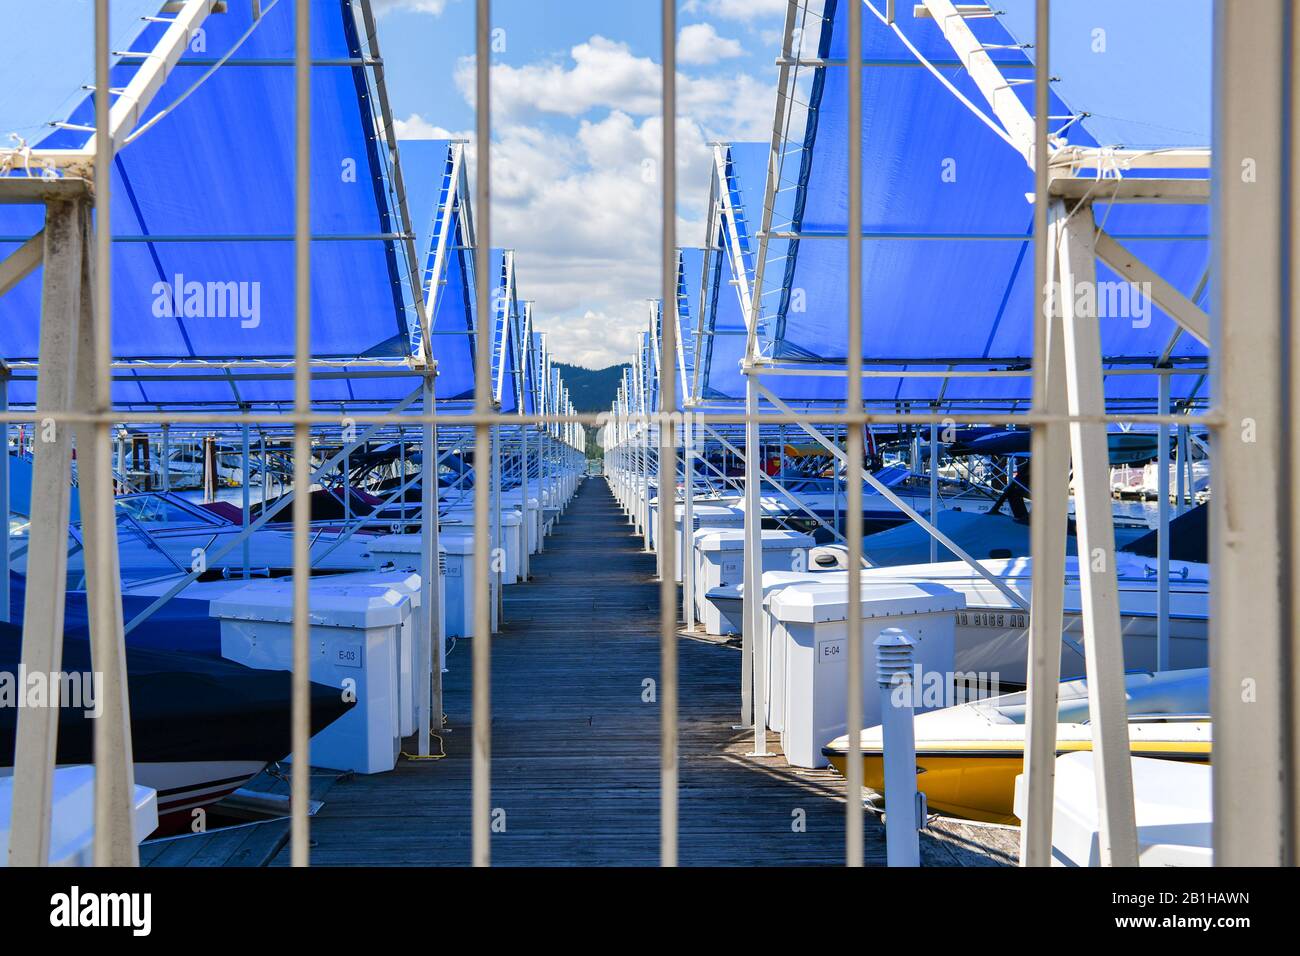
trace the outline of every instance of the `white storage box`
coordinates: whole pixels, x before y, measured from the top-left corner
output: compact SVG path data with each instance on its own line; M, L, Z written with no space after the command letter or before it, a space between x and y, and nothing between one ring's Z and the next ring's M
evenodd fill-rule
M522 518L519 512L512 509L504 509L501 515L501 546L503 550L502 583L508 585L517 583L522 565L521 552L523 536ZM473 510L457 509L449 512L440 519L440 529L445 533L458 532L472 535L475 524ZM489 540L495 536L495 516L490 514L488 520Z
M1137 757L1131 759L1140 866L1210 866L1212 862L1211 821L1211 768L1210 764ZM1066 754L1056 758L1053 815L1053 866L1100 866L1099 835L1094 755L1091 751ZM1027 801L1023 773L1016 778L1014 809L1023 820Z
M789 764L802 767L826 766L821 747L846 732L847 655L848 645L846 587L842 584L800 583L777 590L766 600L773 620L769 648L769 697L783 694L781 743ZM901 627L915 642L914 659L924 675L938 672L950 681L954 666L955 612L965 607L964 594L930 583L864 583L861 589L862 631L862 699L864 728L881 723L881 695L876 680L874 640L886 627Z
M554 479L547 479L543 484L542 496L543 512L543 534L547 536L551 533L554 523L561 512L562 507L559 497L557 485Z
M88 867L93 865L94 812L94 767L89 765L74 765L55 768L53 779L48 865ZM138 845L158 827L157 794L152 788L135 785L132 804L133 838ZM13 775L0 777L0 867L8 866L13 810Z
M541 530L541 514L540 503L536 495L532 493L535 486L530 481L530 495L527 500L527 519L523 522L527 533L528 554L537 553ZM523 513L522 502L522 493L518 489L502 493L501 499L504 506Z
M783 730L785 654L784 644L773 640L772 634L779 625L773 619L769 599L776 591L794 584L839 582L841 588L846 586L843 574L835 576L815 572L770 571L763 573L761 606L763 645L767 650L768 706L767 727L776 732ZM743 621L744 587L743 583L715 588L707 593L708 600L732 620Z
M695 563L694 588L697 611L709 635L739 634L744 630L741 616L726 613L730 610L709 601L707 595L711 589L743 583L744 529L713 529L700 529L694 533L693 559ZM801 570L807 567L808 550L814 545L814 539L808 535L788 530L765 530L761 532L762 552L762 571L767 572Z
M473 579L474 537L471 530L460 528L443 528L440 533L440 543L446 548L444 621L446 638L463 638L472 636L474 624L473 615Z
M503 508L501 516L501 536L505 554L505 562L501 581L505 586L519 583L522 565L522 552L525 545L525 530L522 513L511 508Z
M421 613L421 577L415 573L390 569L368 572L360 572L338 575L331 578L334 583L381 588L393 588L410 598L412 613L399 632L399 694L398 701L400 734L404 738L414 733L418 719L417 702L418 683L417 651ZM445 671L445 619L442 614L445 610L445 578L440 574L438 604L440 612L438 634L444 636L436 642L437 665ZM440 545L441 557L440 566L445 563L445 548Z
M692 510L692 530L688 537L693 538L695 532L701 529L743 529L743 513L734 507L693 503ZM675 581L683 581L683 534L684 504L678 503L675 507L674 523L677 554Z
M310 677L313 682L355 691L356 705L311 739L312 765L364 773L383 772L394 768L400 751L399 688L400 635L412 612L410 598L395 589L318 580L310 583ZM292 670L293 586L290 578L256 582L211 603L210 614L221 621L221 656L256 669Z
M338 576L349 579L357 578L363 582L395 581L399 578L390 576L395 572L418 571L421 563L421 536L417 534L402 535L381 535L371 540L369 550L378 575L389 574L389 578L367 577L363 574ZM414 732L415 699L414 694L415 617L402 632L399 659L401 677L399 710L403 738ZM447 629L446 546L439 541L439 625L437 633L441 636L437 648L439 667L445 670L445 661ZM420 607L419 574L400 578L404 587L413 584L415 591L410 594L413 611L417 615Z

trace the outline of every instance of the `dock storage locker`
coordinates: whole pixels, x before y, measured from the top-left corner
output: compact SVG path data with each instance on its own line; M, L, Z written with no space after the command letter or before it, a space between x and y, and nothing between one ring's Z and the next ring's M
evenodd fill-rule
M540 538L542 519L539 499L531 493L527 500L527 518L523 521L527 536L526 546L530 555L537 552ZM516 488L515 490L503 493L501 497L503 507L521 512L521 517L525 510L522 505L522 493Z
M692 539L695 531L703 529L743 529L743 513L734 507L717 505L693 504L692 511L692 530L685 538ZM674 524L677 552L676 573L675 578L679 583L683 580L683 566L684 554L682 529L684 512L684 506L679 503L675 505ZM657 516L652 526L657 530Z
M509 585L517 583L522 565L521 552L523 537L522 519L519 512L512 509L505 509L501 515L501 546L503 551L502 584ZM474 516L472 510L456 509L443 517L440 527L443 534L458 533L473 534ZM495 516L490 514L488 519L489 539L495 535Z
M471 529L444 527L440 533L440 543L446 548L445 593L445 636L451 638L463 638L472 636L474 627L473 590L474 535Z
M419 575L405 570L391 569L343 574L331 578L335 583L382 588L393 588L410 598L412 613L399 632L399 721L401 737L405 738L415 732L417 717L417 645L421 623L421 580ZM439 667L445 666L445 621L441 618L445 607L445 588L440 574L439 612L440 617L438 634L444 635L444 639L434 649ZM445 549L440 545L440 566L445 560Z
M784 694L782 746L789 764L802 767L822 767L829 763L820 751L826 744L845 733L848 673L846 664L848 643L846 587L842 584L801 583L777 590L767 599L771 615L769 695ZM965 608L965 596L940 584L899 582L863 583L860 596L863 620L862 645L862 699L864 728L881 723L882 698L876 679L874 640L885 628L900 627L915 641L914 658L923 675L940 675L947 685L953 677L955 612Z
M744 530L707 528L695 532L692 558L695 562L694 589L697 612L709 635L739 634L743 629L741 616L728 614L729 609L709 601L707 594L711 589L741 584L743 580ZM783 530L765 530L761 532L762 571L801 571L807 569L808 551L814 544L813 537L799 532Z
M367 773L385 772L395 766L400 750L399 687L400 633L412 613L411 599L394 588L330 583L327 578L310 583L310 679L355 695L355 706L311 739L311 760L316 766ZM293 655L293 595L292 578L255 582L212 602L209 613L220 621L222 657L254 668L291 671Z

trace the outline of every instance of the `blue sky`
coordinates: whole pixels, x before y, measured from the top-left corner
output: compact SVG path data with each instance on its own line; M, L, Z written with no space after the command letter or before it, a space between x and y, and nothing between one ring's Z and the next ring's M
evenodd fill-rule
M557 358L597 367L628 359L647 317L647 303L659 290L659 2L651 0L495 0L493 25L502 29L505 48L493 60L493 244L516 249L521 294L536 301L535 316ZM709 142L769 138L774 111L776 70L786 0L684 0L679 6L679 243L702 245L709 173ZM392 108L402 137L473 137L473 0L375 0Z

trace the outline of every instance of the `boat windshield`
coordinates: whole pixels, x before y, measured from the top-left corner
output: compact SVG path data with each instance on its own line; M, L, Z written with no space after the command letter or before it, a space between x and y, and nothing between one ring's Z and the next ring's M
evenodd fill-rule
M1182 715L1198 717L1208 713L1208 668L1153 673L1139 672L1126 675L1125 686L1130 719L1141 717L1149 720L1158 715L1170 717ZM978 701L966 705L978 710L991 722L1025 724L1028 692L1022 691ZM1086 723L1090 720L1086 680L1074 679L1061 682L1058 693L1058 723Z
M139 494L119 497L116 502L119 511L133 519L146 529L153 530L211 525L221 523L214 517L210 518L193 509L187 508L165 497L154 494Z

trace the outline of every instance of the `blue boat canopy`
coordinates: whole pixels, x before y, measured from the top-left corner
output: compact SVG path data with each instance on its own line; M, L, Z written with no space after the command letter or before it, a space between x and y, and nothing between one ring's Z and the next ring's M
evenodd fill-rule
M977 109L988 111L981 93L933 18L900 14L891 28L869 3L863 17L863 359L871 373L960 370L961 377L868 377L860 383L864 400L880 405L913 403L1024 408L1029 398L1033 308L1032 172L1022 155L951 90L918 59L918 54ZM703 399L737 399L745 393L740 367L749 321L744 297L757 301L756 360L791 369L844 369L847 340L847 86L846 4L830 0L813 52L806 41L802 55L823 65L803 68L810 107L804 128L785 130L771 235L765 248L758 242L771 151L766 143L718 146L713 179L719 209L711 219L698 361ZM1054 22L1052 120L1055 147L1100 148L1100 164L1112 149L1160 151L1209 145L1209 1L1134 5L1109 1L1082 9L1065 3ZM1095 202L1097 224L1203 309L1210 300L1208 203ZM1206 369L1207 349L1099 259L1097 296L1106 369L1151 369L1162 360L1198 373ZM966 21L1007 77L1032 80L1032 2L1016 0L998 15ZM842 375L764 375L763 385L788 401L842 402L846 386ZM1106 399L1116 409L1150 410L1157 391L1155 374L1116 374L1106 377ZM1207 178L1208 168L1143 170L1140 156L1093 172L1099 175ZM1190 399L1205 387L1202 374L1173 375L1173 398ZM1011 86L1025 107L1032 109L1032 82ZM755 288L757 256L765 259L762 289Z

